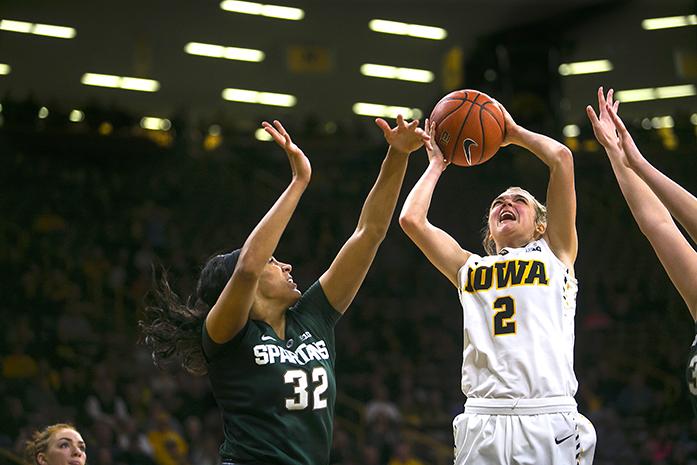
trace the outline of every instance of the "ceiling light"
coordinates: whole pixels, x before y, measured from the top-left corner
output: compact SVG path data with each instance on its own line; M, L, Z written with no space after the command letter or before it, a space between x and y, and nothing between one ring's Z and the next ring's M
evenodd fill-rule
M217 58L223 58L233 60L256 62L264 61L265 56L264 52L260 50L232 47L226 47L218 45L193 42L188 42L184 48L185 52L189 54Z
M436 40L444 40L447 36L447 31L443 28L405 23L393 21L377 19L369 20L369 27L372 31L377 32L400 35Z
M72 122L80 122L84 120L84 112L81 111L76 109L74 109L70 112L69 116L69 120Z
M33 23L11 20L4 20L0 20L0 30L23 33L31 33L33 27Z
M563 131L562 131L564 136L568 138L572 138L577 137L580 135L580 129L578 125L572 124L564 126Z
M259 129L256 129L254 134L255 138L256 139L260 141L270 141L273 139L271 135L267 133L265 129L261 128L257 128Z
M286 107L291 107L295 105L297 101L296 97L292 95L241 89L227 88L222 91L222 98L229 101L268 105Z
M81 82L86 85L105 87L148 92L155 92L159 90L161 84L155 80L137 78L124 76L124 77L112 75L93 73L84 73L81 79Z
M169 119L147 116L142 118L140 122L140 126L144 129L151 130L155 130L168 131L171 127L171 123Z
M298 8L244 1L232 0L223 0L220 5L221 9L231 12L269 17L273 18L291 20L300 20L304 18L304 11Z
M607 72L613 70L613 64L608 60L604 59L602 60L597 60L567 63L561 64L558 69L559 73L563 76Z
M433 81L434 75L431 71L419 69L406 68L402 68L384 65L372 64L362 64L360 70L361 74L372 77L376 77L409 81L427 83Z
M651 119L651 123L652 127L656 129L667 128L674 128L674 119L670 116L656 116Z
M7 64L1 63L0 64L0 75L5 75L10 74L11 70L11 66Z
M651 30L690 26L697 25L697 15L693 14L694 15L682 16L676 16L644 19L641 24L643 29L647 30Z
M71 39L76 36L76 30L71 27L53 25L2 19L4 20L0 20L0 30L22 33L26 33L44 36L60 38Z
M44 24L35 24L33 30L34 35L39 35L52 37L70 39L74 38L76 34L76 29L69 27L59 26Z
M423 114L421 110L417 108L412 108L397 106L393 106L361 102L358 102L353 105L352 110L356 115L395 118L400 114L407 120L417 119L423 116Z
M677 86L669 86L652 88L648 88L625 90L619 91L615 93L615 98L621 102L632 102L672 98L687 97L697 95L697 90L694 85L679 85Z

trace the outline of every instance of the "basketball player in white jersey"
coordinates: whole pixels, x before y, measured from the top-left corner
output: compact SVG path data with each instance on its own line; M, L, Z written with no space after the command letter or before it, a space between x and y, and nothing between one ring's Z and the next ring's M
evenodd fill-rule
M643 234L647 237L666 272L685 302L694 322L697 334L697 254L673 221L674 216L693 239L697 241L697 198L659 171L644 158L617 113L619 101L613 102L613 89L609 90L606 98L601 86L598 90L598 116L589 105L586 110L597 139L605 149L618 183L632 213ZM694 413L697 417L697 335L691 346L686 369L686 381Z
M549 178L546 208L525 190L512 186L491 202L484 242L488 255L481 256L463 249L454 238L428 221L427 216L435 186L447 164L436 143L426 142L429 165L406 199L400 218L400 225L431 262L457 288L463 309L464 335L462 389L467 398L464 411L453 421L456 465L511 465L520 464L553 465L591 464L595 448L595 432L590 422L578 413L574 395L578 386L573 369L574 320L577 283L573 269L577 251L577 237L575 225L576 203L572 154L567 147L548 137L524 129L501 107L505 117L504 145L513 144L526 148L549 167ZM435 140L435 127L427 121L431 141Z

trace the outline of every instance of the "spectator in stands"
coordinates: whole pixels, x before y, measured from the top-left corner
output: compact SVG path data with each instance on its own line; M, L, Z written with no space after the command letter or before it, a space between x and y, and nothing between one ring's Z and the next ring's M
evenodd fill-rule
M25 460L32 465L84 465L86 461L86 448L85 443L81 435L71 424L60 423L46 427L39 431L34 432L30 440L28 440L25 446Z

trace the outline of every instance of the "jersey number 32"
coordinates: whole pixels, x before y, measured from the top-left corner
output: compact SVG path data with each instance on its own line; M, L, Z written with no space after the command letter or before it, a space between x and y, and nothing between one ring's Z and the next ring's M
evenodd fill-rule
M285 405L288 410L302 410L308 408L310 399L309 389L312 391L312 409L315 410L328 407L326 398L322 398L322 394L328 389L328 377L325 368L321 367L315 367L311 373L311 380L313 385L309 386L308 379L308 375L305 371L298 369L287 371L284 376L284 383L294 385L294 397L285 399Z

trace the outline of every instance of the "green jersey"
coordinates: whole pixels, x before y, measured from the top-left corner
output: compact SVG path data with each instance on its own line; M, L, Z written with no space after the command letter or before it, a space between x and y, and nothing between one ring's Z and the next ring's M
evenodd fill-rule
M224 344L212 342L204 326L202 343L208 362L208 373L213 393L222 412L225 439L220 449L222 460L245 464L304 465L326 465L329 461L336 393L334 327L340 315L329 303L319 283L315 282L286 313L286 339L280 339L268 323L250 319L240 332L230 341Z

